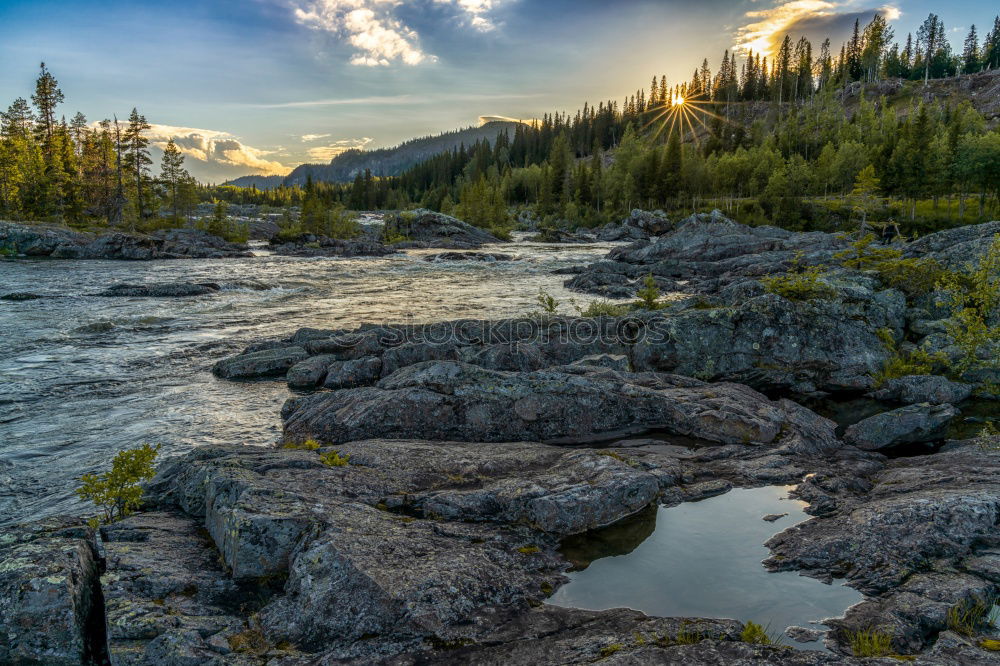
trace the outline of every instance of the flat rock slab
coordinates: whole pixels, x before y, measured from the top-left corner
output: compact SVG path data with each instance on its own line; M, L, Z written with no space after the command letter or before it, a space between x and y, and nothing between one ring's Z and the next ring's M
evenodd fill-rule
M218 285L207 283L163 283L161 284L116 284L97 295L105 297L149 297L156 298L202 296L215 293L220 290Z

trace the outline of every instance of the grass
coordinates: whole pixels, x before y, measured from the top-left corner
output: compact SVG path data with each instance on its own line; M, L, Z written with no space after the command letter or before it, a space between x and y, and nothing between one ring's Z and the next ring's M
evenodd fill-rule
M986 598L972 597L952 607L947 611L946 620L948 628L953 631L967 637L972 637L977 635L981 629L991 624L991 611L996 600L992 597Z
M980 647L986 650L991 651L1000 651L1000 640L994 639L983 639L979 644Z
M269 651L271 647L265 636L259 627L249 627L243 631L232 635L227 638L229 645L233 652L244 654L258 655L262 655Z
M767 628L752 621L748 621L741 632L740 636L741 640L745 643L760 645L774 645L776 642L769 633Z
M624 644L620 643L614 643L603 647L599 650L599 655L601 659L607 658L625 648Z
M330 451L319 456L322 463L330 467L344 467L349 465L350 454L341 456L338 451Z
M305 450L314 451L320 448L321 444L317 441L313 439L308 439L301 443L295 442L286 442L281 448L293 450Z
M540 552L540 548L536 545L532 544L530 545L524 546L517 549L519 553L526 554L535 554Z
M608 300L598 300L588 304L586 308L577 308L578 314L583 317L599 317L603 316L618 317L627 315L631 309L628 304L615 303Z
M847 636L852 653L857 657L885 657L893 655L892 640L890 634L875 628L871 628L866 630L848 631Z

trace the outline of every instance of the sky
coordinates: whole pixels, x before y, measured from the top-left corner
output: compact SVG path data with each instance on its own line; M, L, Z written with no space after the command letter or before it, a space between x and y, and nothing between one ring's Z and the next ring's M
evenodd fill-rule
M157 2L60 0L0 0L0 108L20 97L29 98L42 60L59 81L66 100L60 111L68 117L81 110L92 122L115 115L124 119L135 106L154 125L149 137L160 148L173 137L186 156L186 167L202 181L217 182L245 174L283 174L301 163L327 162L344 149L387 147L411 138L478 124L481 116L534 118L553 111L575 112L585 101L620 100L662 73L673 83L684 81L706 56L714 72L726 49L766 51L785 34L810 36L816 46L829 35L837 50L857 17L865 23L878 11L888 18L901 42L933 10L941 16L957 49L972 23L984 34L991 26L998 7L989 1L870 0L497 0L161 0Z

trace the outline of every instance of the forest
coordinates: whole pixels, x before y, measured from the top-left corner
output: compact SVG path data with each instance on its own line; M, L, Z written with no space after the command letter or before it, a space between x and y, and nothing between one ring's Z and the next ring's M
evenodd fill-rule
M552 113L498 137L439 154L390 179L359 172L352 183L315 183L269 190L197 184L184 167L182 153L168 142L158 172L154 174L145 118L134 108L126 121L112 119L90 124L82 114L56 119L64 94L43 63L31 102L19 97L2 115L0 127L0 218L60 222L75 226L112 226L143 230L187 223L195 203L213 201L281 207L304 206L317 218L342 207L353 210L432 208L499 232L512 227L516 216L527 214L550 226L593 226L619 218L633 208L660 208L674 214L719 207L749 224L771 223L790 229L832 229L862 219L893 221L913 233L984 220L1000 207L1000 133L967 101L924 101L920 90L934 81L1000 70L1000 16L982 40L973 25L960 53L952 50L941 18L931 13L916 33L900 41L881 14L864 26L856 22L852 37L835 53L828 38L815 50L809 40L785 37L773 57L725 52L714 74L706 58L689 80L671 85L663 75L624 100L586 104L574 114ZM865 92L893 82L872 100Z

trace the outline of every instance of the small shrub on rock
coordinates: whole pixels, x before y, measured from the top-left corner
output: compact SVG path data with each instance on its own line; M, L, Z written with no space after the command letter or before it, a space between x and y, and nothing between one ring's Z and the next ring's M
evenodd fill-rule
M946 620L948 628L966 637L976 636L980 630L990 624L990 614L996 601L995 597L986 599L975 597L964 601L948 609L946 616Z
M326 465L330 467L346 467L349 463L350 455L345 455L341 456L338 451L331 451L326 453L320 454L320 460Z
M626 304L613 303L607 300L598 300L588 304L586 308L581 308L577 307L578 314L583 317L599 317L603 316L618 317L627 315L631 308Z
M847 635L848 641L853 654L857 657L886 657L894 654L891 637L888 633L875 628L865 630L849 631Z
M1000 452L1000 428L991 422L986 424L975 439L976 444L983 452Z
M963 354L959 367L960 372L981 365L980 353L995 345L1000 345L1000 325L993 319L1000 308L1000 234L994 238L986 256L979 262L978 267L972 268L966 273L948 273L937 286L946 294L943 304L951 306L953 314L947 325L947 331Z
M930 259L902 259L902 251L897 248L873 246L876 238L872 235L868 235L852 244L851 249L834 255L834 259L840 260L845 267L863 271L875 271L883 285L898 289L911 297L931 292L949 273L937 261Z
M771 645L775 643L769 634L766 628L754 622L750 621L745 624L740 636L743 642L751 644L766 645Z
M775 294L792 301L829 300L835 298L838 290L822 281L823 272L820 268L814 266L785 274L765 277L761 280L766 292Z
M643 283L643 288L639 289L637 293L638 300L633 304L636 308L654 311L660 309L662 306L659 301L661 293L657 286L652 273L648 273Z
M321 444L314 439L308 439L303 442L286 442L282 448L293 450L305 450L314 451L320 448Z
M91 501L103 511L103 523L109 524L128 516L140 505L143 492L140 482L154 477L153 462L158 453L160 445L153 446L146 444L139 448L122 450L113 458L111 470L100 475L88 474L81 477L82 485L76 489L76 494L83 499Z

